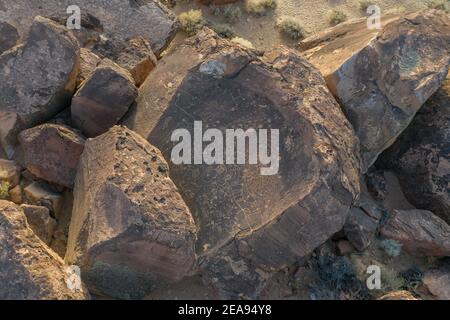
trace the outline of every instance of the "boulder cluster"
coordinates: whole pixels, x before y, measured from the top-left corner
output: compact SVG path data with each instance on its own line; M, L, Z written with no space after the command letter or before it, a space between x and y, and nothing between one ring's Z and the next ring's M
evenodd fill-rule
M387 17L381 30L368 30L364 21L350 21L303 40L296 48L279 47L262 53L222 38L208 28L166 50L179 28L174 15L157 1L84 0L0 1L0 284L0 299L86 299L99 296L123 299L140 299L197 276L221 298L262 298L273 278L286 270L302 270L301 263L317 256L317 249L334 240L340 252L363 252L381 238L399 243L411 256L443 258L450 257L450 81L450 16L443 11L433 10ZM204 129L279 129L279 169L276 175L260 175L261 164L175 164L171 161L172 133L180 127L194 133L194 121L201 121ZM445 265L427 272L422 282L435 297L449 297L449 268ZM66 8L74 2L83 8L81 30L68 30ZM404 195L397 197L390 188L389 177L393 174ZM70 266L79 268L81 278L77 280ZM399 297L396 293L383 299Z

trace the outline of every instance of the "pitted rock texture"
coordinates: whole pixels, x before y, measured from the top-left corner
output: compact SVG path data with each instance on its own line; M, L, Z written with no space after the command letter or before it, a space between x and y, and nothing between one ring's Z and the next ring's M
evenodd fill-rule
M66 282L71 275L65 271L67 267L61 258L44 244L33 232L29 227L27 220L21 208L11 202L0 200L0 299L28 300L79 299L89 299L89 295L83 285L77 290L69 289Z
M50 20L39 16L35 18L24 44L15 47L0 56L0 143L7 155L11 157L13 155L16 136L21 130L31 127L47 120L69 105L74 91L79 70L79 47L76 38L64 27L57 24Z
M160 285L166 284L179 280L192 271L195 264L194 244L196 229L190 212L168 175L168 166L158 150L137 134L123 127L116 126L101 136L88 140L81 158L74 191L74 205L65 260L69 263L79 265L84 279L91 292L119 298L142 298Z
M161 150L166 159L171 159L171 150L177 144L169 139L175 129L185 128L193 135L194 121L202 121L203 129L216 128L225 134L225 129L279 129L280 160L278 173L271 175L261 175L262 165L212 164L188 164L176 165L169 160L171 177L180 189L196 220L198 231L197 251L202 256L201 267L228 294L236 296L239 291L253 296L262 282L261 274L269 274L304 256L342 228L351 203L359 193L358 170L358 144L350 125L345 118L318 71L294 52L281 48L261 57L255 52L220 38L210 30L205 29L195 37L188 40L166 55L151 73L141 88L136 107L129 114L124 123L147 139Z
M299 46L304 56L322 72L330 89L339 101L346 115L352 124L361 142L361 149L364 172L374 163L381 152L393 144L397 138L407 127L416 113L429 97L439 89L446 77L450 61L450 18L444 11L430 10L400 17L390 16L383 17L384 27L380 30L368 29L366 19L345 23L302 41Z

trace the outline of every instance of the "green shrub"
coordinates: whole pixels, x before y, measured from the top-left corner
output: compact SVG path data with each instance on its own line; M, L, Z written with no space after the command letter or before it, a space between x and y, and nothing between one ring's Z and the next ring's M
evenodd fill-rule
M277 6L277 0L246 0L246 8L247 12L248 12L255 15L262 15L268 10L272 10L276 8Z
M285 17L287 18L283 18L277 23L277 27L281 33L290 38L294 40L298 40L303 39L306 37L307 33L300 22L298 20L291 17Z
M394 240L388 239L386 239L381 241L381 247L389 257L396 257L400 255L402 246L401 244Z
M229 4L231 5L219 6L211 6L211 10L212 14L216 16L221 16L228 23L234 23L240 20L242 16L242 13L241 9L237 6L233 5Z
M399 275L395 270L388 268L382 268L381 273L381 290L385 293L391 292L393 291L397 291L403 288L405 284L405 282L404 278Z
M368 8L373 5L377 5L376 4L374 0L360 0L360 6L361 12L362 10L365 14L366 13Z
M212 27L215 32L221 37L224 38L228 38L230 39L234 37L235 35L235 33L233 29L227 24L217 24Z
M450 12L450 1L446 0L432 0L427 4L428 8L433 9L446 11L447 13Z
M333 11L329 13L329 18L328 16L329 23L331 26L335 26L343 22L347 21L348 17L347 16L343 11L337 10L333 10Z
M0 181L0 199L4 200L9 198L9 194L10 184L8 181Z
M203 17L201 10L189 10L191 11L181 13L178 17L178 19L184 32L191 36L196 34L197 32L201 30L206 23Z
M240 45L247 48L254 49L254 47L252 43L248 40L243 38L238 37L234 37L231 41Z

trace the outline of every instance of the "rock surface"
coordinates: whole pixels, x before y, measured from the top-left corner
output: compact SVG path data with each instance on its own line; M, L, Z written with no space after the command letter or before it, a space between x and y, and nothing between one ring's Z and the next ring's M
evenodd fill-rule
M73 290L69 289L66 283L68 275L65 270L66 267L61 259L40 240L28 226L26 218L20 207L10 202L0 200L0 281L2 285L0 287L0 299L38 300L45 299L86 299L90 296L82 286L80 290Z
M166 55L151 73L141 88L136 107L124 122L160 149L167 160L171 158L171 151L175 144L169 140L175 129L186 128L192 136L194 120L202 120L203 128L217 128L225 133L225 129L238 128L245 130L252 128L279 129L280 160L278 174L261 175L262 165L215 164L177 165L170 161L171 177L180 189L199 226L197 252L205 258L201 267L226 293L254 295L264 276L303 257L342 228L351 203L359 191L357 149L357 143L351 128L317 70L293 52L286 49L274 50L261 59L255 52L222 39L206 28L196 37L188 40Z
M18 166L15 162L10 160L0 159L0 181L7 181L9 184L11 188L12 188L18 185L20 180L20 166Z
M24 165L31 173L37 177L52 183L69 188L73 187L74 182L78 166L78 162L84 147L85 139L81 134L67 127L58 125L49 124L45 124L24 131L20 133L19 138L20 146L23 153L23 159Z
M168 166L158 150L135 133L123 127L113 127L109 132L87 142L81 160L74 190L74 208L70 227L66 259L67 263L80 265L84 279L91 292L121 298L139 298L143 297L159 286L179 280L192 270L195 260L194 245L196 229L190 212L168 175Z
M84 34L85 30L75 31L76 35L83 40L88 40L82 45L89 45L92 37L110 38L112 42L124 42L129 39L142 36L151 44L155 53L160 54L166 47L177 31L178 25L173 14L158 1L146 0L95 0L42 0L38 1L20 0L13 1L7 0L0 0L0 21L5 21L16 27L23 36L26 32L33 19L36 15L55 16L65 25L67 20L73 13L67 14L67 7L75 5L79 7L82 15L82 26L87 25L86 29L92 33L87 39Z
M380 153L393 144L398 136L409 124L418 110L432 94L438 90L446 77L450 60L450 19L444 11L431 10L400 17L383 16L384 26L381 30L367 28L366 19L346 23L302 41L300 48L307 59L320 69L325 78L330 89L339 101L346 115L352 124L361 142L364 172L374 163Z
M53 233L57 224L55 220L50 216L50 212L48 208L42 206L24 205L20 206L24 213L27 219L29 226L33 231L45 244L49 245L52 239Z
M13 47L14 47L19 39L19 35L15 27L6 22L0 21L0 54Z
M31 127L49 119L69 104L75 88L79 67L79 49L77 40L66 28L42 17L36 17L24 44L6 52L0 56L0 142L5 152L10 158L13 154L16 135L22 130Z
M80 70L77 81L77 90L86 79L90 78L96 68L101 61L102 59L95 54L93 53L89 50L85 48L81 48L80 51Z
M418 208L432 211L450 224L450 74L446 80L443 87L432 97L418 113L411 124L399 138L397 142L382 155L376 165L379 167L394 170L398 177L405 195L410 202Z
M385 225L381 228L380 232L384 237L395 240L401 243L403 248L414 255L430 256L441 257L450 256L450 226L444 221L431 212L423 210L394 210Z
M434 295L437 299L442 300L450 300L450 266L447 264L439 267L435 269L430 270L425 273L423 280L424 285L432 295Z
M72 99L71 110L71 117L73 126L79 129L88 137L95 137L103 133L116 124L126 113L137 96L138 92L133 79L129 72L108 59L104 59L100 63L91 76L83 84Z

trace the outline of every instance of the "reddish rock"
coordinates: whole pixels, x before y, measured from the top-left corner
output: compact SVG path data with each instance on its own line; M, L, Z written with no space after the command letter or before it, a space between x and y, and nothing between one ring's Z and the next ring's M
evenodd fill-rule
M27 219L28 224L35 234L45 243L49 245L52 239L53 233L56 227L56 221L50 216L50 212L48 208L41 206L27 205L25 204L20 206Z

